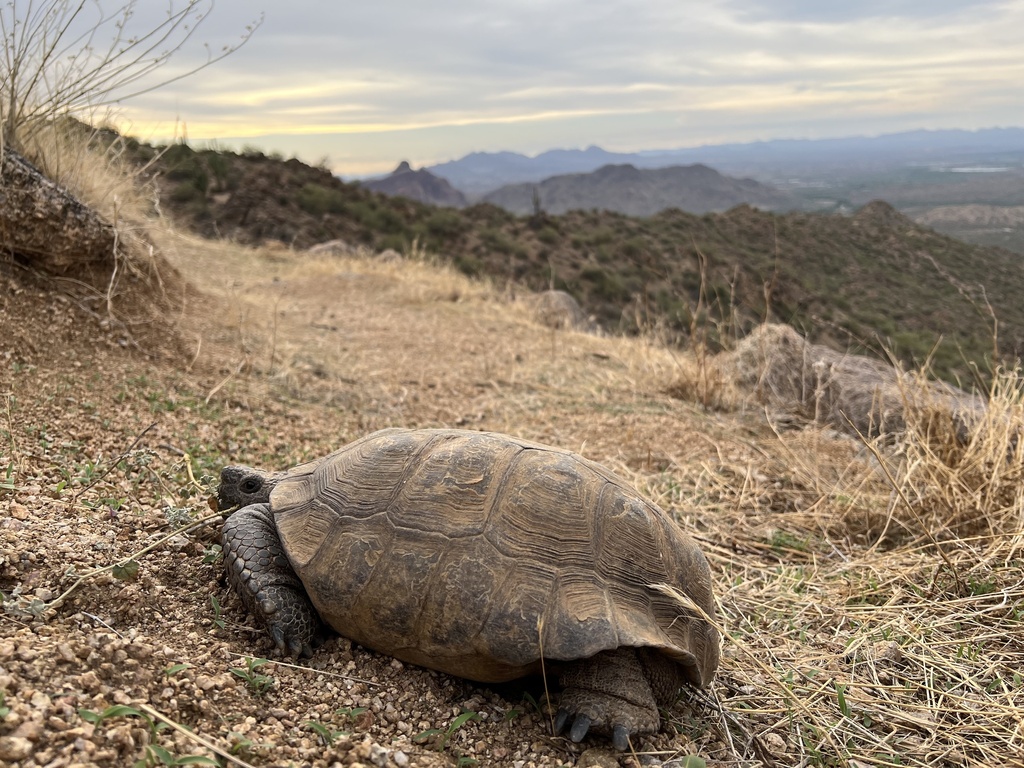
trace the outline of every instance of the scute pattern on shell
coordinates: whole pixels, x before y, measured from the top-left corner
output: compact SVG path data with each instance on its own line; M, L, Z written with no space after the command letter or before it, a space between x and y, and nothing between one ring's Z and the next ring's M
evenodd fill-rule
M345 636L404 660L486 682L506 680L539 670L539 657L570 661L622 646L651 646L680 662L693 683L705 684L718 666L717 634L708 624L652 585L671 584L713 617L709 567L699 549L666 514L609 471L570 452L494 434L449 430L386 430L368 436L319 461L298 467L273 490L271 504L285 549L322 618Z

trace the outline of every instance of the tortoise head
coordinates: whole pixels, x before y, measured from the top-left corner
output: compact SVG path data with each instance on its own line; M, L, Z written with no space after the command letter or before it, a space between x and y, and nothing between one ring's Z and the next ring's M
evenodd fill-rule
M271 492L281 478L281 474L272 474L246 466L238 465L230 465L222 469L217 495L217 507L221 510L236 506L240 508L253 504L268 503Z

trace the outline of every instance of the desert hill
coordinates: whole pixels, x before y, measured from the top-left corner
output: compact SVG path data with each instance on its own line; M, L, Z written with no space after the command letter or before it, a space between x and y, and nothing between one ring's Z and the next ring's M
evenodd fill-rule
M240 155L175 145L162 154L144 145L134 145L139 161L148 163L164 211L206 237L227 237L249 244L280 243L297 250L334 239L379 250L425 248L469 275L486 276L502 285L538 290L553 287L569 292L607 331L632 333L655 327L672 339L688 336L695 318L723 343L765 320L788 322L815 341L879 353L886 347L907 363L931 358L938 374L966 383L992 366L994 317L998 320L998 354L1010 361L1024 349L1024 278L1017 253L969 245L916 224L883 202L869 204L854 215L768 212L741 206L726 212L696 215L672 209L644 219L595 210L521 217L485 203L460 210L428 206L400 197L386 197L335 178L328 170L251 153Z
M466 197L446 180L432 174L424 169L414 171L406 161L402 161L391 174L382 178L361 181L360 185L372 191L391 196L398 196L431 205L461 208L467 204Z
M608 210L634 216L650 216L672 207L696 214L725 211L738 205L747 204L766 209L799 208L797 200L783 192L750 179L736 179L725 176L704 165L678 166L656 169L641 169L628 165L606 165L591 173L562 175L549 178L535 184L529 183L506 186L485 195L482 201L496 205L518 215L532 214L537 208L551 214L561 214L573 210Z

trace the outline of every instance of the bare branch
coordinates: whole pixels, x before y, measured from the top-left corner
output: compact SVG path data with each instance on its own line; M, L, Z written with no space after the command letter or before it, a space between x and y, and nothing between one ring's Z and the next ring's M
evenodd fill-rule
M0 123L3 141L17 147L18 131L61 115L116 103L156 90L195 74L230 55L247 42L263 22L262 15L244 27L238 42L215 53L208 47L203 61L161 81L151 77L182 51L214 8L214 0L168 0L165 16L137 32L130 30L139 0L123 0L117 9L106 13L100 0L10 0L0 8L0 34L2 38L4 71L0 73ZM95 15L91 21L86 15L91 7Z

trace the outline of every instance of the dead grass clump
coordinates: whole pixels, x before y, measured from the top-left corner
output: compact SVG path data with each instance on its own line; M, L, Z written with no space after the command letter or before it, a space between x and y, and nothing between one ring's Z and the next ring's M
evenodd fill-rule
M882 438L841 432L824 424L775 433L771 440L752 438L747 453L719 442L717 457L675 477L685 490L678 503L694 519L716 576L724 634L723 664L715 687L735 756L770 766L1024 766L1024 677L1020 671L1024 656L1024 511L1021 434L1024 417L1024 383L1018 371L999 372L985 408L931 381L923 374L892 376L892 402L899 405L900 433ZM747 347L746 386L761 385L780 403L814 403L815 379L805 380L807 346L788 328L773 328L763 335L780 350L770 360L789 360L764 376L762 351Z
M720 364L720 355L712 355L702 345L698 345L688 354L678 359L675 373L673 379L665 389L665 393L674 398L685 401L699 403L705 410L734 410L743 400L743 393L737 385L734 377Z
M683 491L671 506L681 508L713 565L724 639L722 670L714 685L737 764L755 760L766 766L941 766L1024 765L1020 711L1024 711L1024 633L1024 540L1016 434L1020 425L1021 383L1013 376L1001 376L992 397L994 404L965 446L956 437L956 424L947 418L944 440L932 448L907 448L909 442L938 439L936 423L925 421L930 431L918 432L919 411L909 411L907 431L900 441L865 440L819 427L777 433L769 440L752 437L745 453L741 436L717 444L717 457L679 468L671 476ZM942 470L951 455L959 458L954 468Z
M1020 544L1008 537L995 542L968 542L951 556L968 589L962 593L926 550L908 549L887 553L819 552L815 558L769 566L751 557L713 553L711 557L727 588L719 595L729 632L724 651L723 678L717 684L738 751L767 765L866 766L927 766L1022 765L1020 712L1024 704L1024 644L1019 629L1024 613L1024 582L1020 575Z
M898 442L896 480L904 498L903 524L928 531L937 538L1004 535L1024 531L1024 447L1020 438L1024 430L1024 383L1019 369L998 371L995 376L986 408L977 410L968 424L939 404L922 397L906 410L907 427ZM919 392L924 384L907 389Z
M180 307L181 297L190 287L155 249L149 236L153 206L149 193L141 181L140 170L125 158L125 140L110 131L99 131L69 118L34 126L33 131L22 136L21 143L27 158L50 180L96 214L113 233L108 253L98 254L99 258L73 263L58 274L46 273L47 259L28 259L29 268L41 274L35 275L73 300L96 320L101 330L116 333L121 344L137 347L149 354L178 355L181 344L168 320Z
M138 166L126 157L126 140L111 131L96 129L70 118L41 126L23 139L24 154L50 179L67 190L114 225L127 228L126 237L134 230L142 228L153 209L154 191L142 185Z

